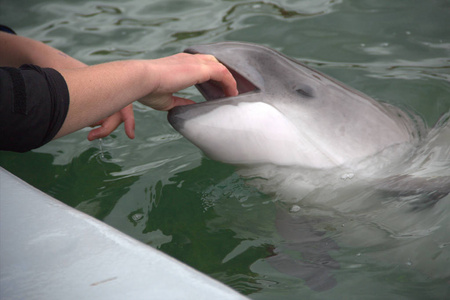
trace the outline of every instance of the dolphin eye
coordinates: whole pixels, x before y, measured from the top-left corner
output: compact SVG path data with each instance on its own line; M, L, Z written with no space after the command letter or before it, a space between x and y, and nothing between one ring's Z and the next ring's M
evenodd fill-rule
M300 96L308 98L313 98L314 96L313 90L309 87L308 86L305 86L298 88L295 90Z

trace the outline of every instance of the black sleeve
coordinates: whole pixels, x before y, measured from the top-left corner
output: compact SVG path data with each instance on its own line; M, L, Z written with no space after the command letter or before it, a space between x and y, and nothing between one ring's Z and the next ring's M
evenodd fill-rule
M6 32L8 33L16 35L14 34L16 34L14 30L7 26L2 24L0 24L0 31Z
M0 150L14 151L19 152L25 152L43 145L52 140L61 127L67 115L69 104L69 94L67 85L63 77L58 71L48 68L43 68L33 65L25 65L18 68L0 67Z

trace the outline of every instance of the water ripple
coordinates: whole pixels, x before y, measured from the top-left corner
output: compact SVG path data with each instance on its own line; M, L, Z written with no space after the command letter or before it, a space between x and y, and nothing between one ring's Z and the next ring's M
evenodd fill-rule
M110 175L116 177L124 178L133 176L139 176L144 174L149 170L158 168L168 163L182 158L182 156L176 156L178 157L173 157L156 161L154 161L144 164L128 168L124 170L117 172L111 172Z
M81 13L75 14L79 16L88 18L97 16L101 14L115 15L119 15L122 14L122 9L121 9L118 7L113 6L109 5L96 5L95 8L98 11L94 12L85 13Z

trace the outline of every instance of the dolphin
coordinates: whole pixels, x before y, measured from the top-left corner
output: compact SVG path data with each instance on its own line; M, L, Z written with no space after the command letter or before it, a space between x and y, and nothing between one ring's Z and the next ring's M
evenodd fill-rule
M449 224L445 217L448 205L445 200L450 192L450 148L448 143L450 134L450 112L444 115L440 124L427 133L421 119L396 107L375 100L322 73L267 47L242 42L225 42L190 47L184 51L193 54L200 53L213 55L228 68L236 79L239 92L238 96L226 97L218 84L212 81L195 85L207 101L191 105L175 107L168 113L168 120L175 129L212 159L240 166L240 174L250 179L245 181L256 186L262 191L281 195L276 217L276 228L283 240L266 260L275 270L302 279L312 290L321 291L333 288L337 283L333 275L340 265L330 254L343 244L366 250L368 244L392 249L385 259L398 263L408 257L412 259L416 267L436 276L449 276L445 263L448 259L448 252L427 249L440 241L443 246L447 237L445 229ZM402 236L415 237L408 241L385 238L386 233L390 236ZM286 209L292 201L301 205ZM424 232L427 236L419 238L414 234ZM336 228L329 233L323 228ZM349 224L338 227L328 224ZM428 250L418 252L419 247Z
M228 68L236 79L239 92L238 96L226 97L218 85L211 81L195 85L207 101L186 106L180 106L171 110L168 115L168 120L174 128L211 158L223 162L238 165L259 165L296 166L312 169L328 169L356 162L381 152L386 149L416 143L419 137L414 121L408 114L397 108L377 101L328 76L282 54L270 48L254 44L238 42L223 42L214 44L194 46L187 48L185 52L194 54L199 53L213 55Z

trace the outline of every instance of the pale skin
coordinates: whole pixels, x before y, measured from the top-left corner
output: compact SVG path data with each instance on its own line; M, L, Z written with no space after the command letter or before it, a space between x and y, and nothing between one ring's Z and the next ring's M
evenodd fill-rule
M236 83L230 72L211 55L194 55L182 53L163 58L151 60L135 60L117 61L89 66L43 43L24 37L0 32L0 66L18 67L23 64L33 64L43 67L53 68L60 72L66 81L69 90L70 102L68 114L61 128L54 138L58 138L88 126L101 126L90 131L87 139L92 140L107 136L124 121L125 131L129 138L134 138L134 128L135 124L132 106L132 102L137 101L158 110L167 111L176 106L191 104L191 100L173 96L174 93L193 85L211 80L218 82L222 87L226 95L233 96L238 94Z

